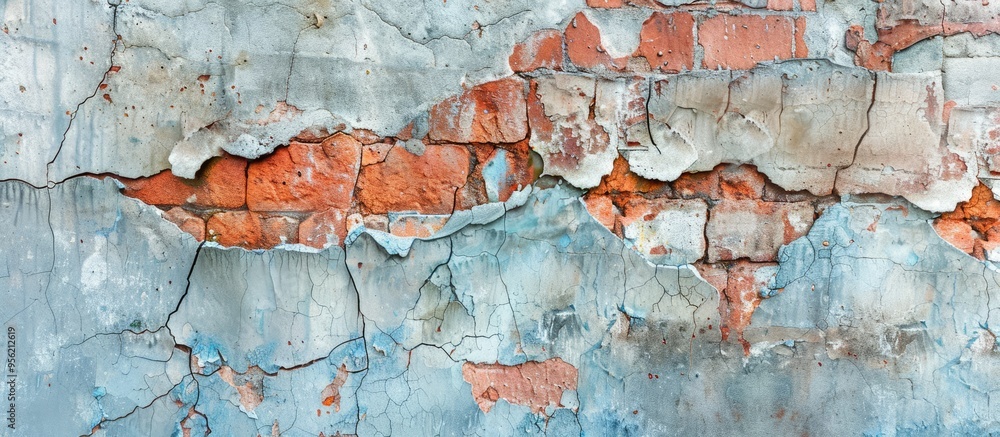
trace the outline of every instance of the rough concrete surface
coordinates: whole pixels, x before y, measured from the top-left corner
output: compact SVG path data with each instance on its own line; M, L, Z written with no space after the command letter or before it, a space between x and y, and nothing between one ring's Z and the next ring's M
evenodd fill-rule
M1 435L26 436L648 435L988 435L1000 433L1000 346L990 316L1000 305L1000 172L1000 3L953 0L624 0L492 1L280 0L276 1L0 0L0 319L5 337Z

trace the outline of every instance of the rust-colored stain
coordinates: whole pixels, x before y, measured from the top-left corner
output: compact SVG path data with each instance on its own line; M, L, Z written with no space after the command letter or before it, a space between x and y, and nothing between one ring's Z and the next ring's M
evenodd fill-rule
M342 364L338 369L337 373L332 382L325 387L321 392L322 404L328 407L333 406L336 412L340 412L340 407L341 397L340 390L346 382L347 378L349 374L345 364Z

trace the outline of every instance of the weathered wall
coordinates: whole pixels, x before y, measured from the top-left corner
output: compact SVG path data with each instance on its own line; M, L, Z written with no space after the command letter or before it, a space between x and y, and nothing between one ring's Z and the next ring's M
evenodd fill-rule
M392 2L377 0L228 1L10 0L0 3L0 316L8 337L4 374L5 435L523 435L729 435L987 434L999 432L1000 348L990 318L1000 301L1000 3L959 0L621 0Z

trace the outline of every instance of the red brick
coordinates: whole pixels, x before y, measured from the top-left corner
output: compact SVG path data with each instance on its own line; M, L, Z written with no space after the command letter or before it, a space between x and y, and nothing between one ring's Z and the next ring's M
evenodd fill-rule
M625 0L587 0L587 6L593 8L620 8L625 6Z
M292 143L286 147L276 149L273 154L261 160L251 163L248 171L249 181L247 196L247 206L254 211L319 211L334 208L347 210L351 205L352 195L361 160L361 144L348 135L337 134L320 144Z
M800 0L800 9L803 11L815 12L816 10L816 0Z
M367 213L376 214L399 211L414 211L426 214L449 214L453 211L455 191L464 185L469 172L470 155L466 147L447 145L428 145L423 155L419 156L410 153L399 147L393 148L388 154L383 162L363 167L359 180L357 198L364 206Z
M509 65L514 72L527 72L542 68L546 68L558 71L562 70L563 56L563 40L562 35L559 31L550 29L536 32L526 41L515 46L512 54L509 58Z
M724 297L724 293L727 286L728 278L728 272L722 264L708 264L700 262L694 264L700 275L703 279L720 292L720 297ZM725 314L721 311L725 308L725 300L720 301L720 312L725 318ZM723 339L725 341L725 331Z
M878 71L891 71L893 57L895 52L889 45L882 42L877 42L873 44L863 41L859 46L855 54L855 64L868 69Z
M878 41L887 44L894 51L899 51L909 47L919 41L944 33L944 29L939 25L924 25L914 21L908 20L904 21L900 21L890 27L877 28Z
M595 70L601 67L616 71L622 71L627 64L627 58L613 59L602 46L600 30L588 19L584 13L580 11L571 21L565 31L567 53L570 61L578 67L585 69Z
M430 113L429 136L432 140L459 143L511 143L525 139L528 133L524 90L525 84L521 78L510 77L476 86L458 96L452 97L434 106Z
M711 208L705 234L709 242L708 255L708 262L737 260L744 257L757 262L774 261L780 247L807 233L814 221L814 208L809 202L789 203L774 203L751 200L723 200Z
M728 268L728 278L725 293L726 312L724 316L725 334L734 331L737 335L738 341L743 345L745 354L749 354L749 344L743 337L743 332L751 323L752 315L761 302L760 290L765 288L769 279L757 274L758 270L765 267L772 268L777 264L765 263L754 263L743 261L738 261L732 266Z
M271 248L283 244L293 244L298 242L298 229L299 223L297 219L291 217L281 216L264 217L261 221L262 234L261 243L261 247L266 248Z
M683 198L702 198L717 199L721 198L721 194L719 190L719 172L714 170L709 172L685 173L683 174L671 184L678 197Z
M720 173L720 188L721 194L724 198L733 199L759 199L763 196L766 179L764 175L758 172L754 167L747 165L733 166L722 169Z
M311 127L306 129L305 129L290 140L292 141L310 143L319 143L330 136L329 131L324 127Z
M257 214L247 211L228 211L214 214L209 218L207 226L209 239L227 247L237 246L249 249L262 248L263 231L260 220Z
M321 249L329 245L338 245L342 244L347 235L346 219L343 211L334 209L316 213L313 214L301 222L298 229L298 242L305 245Z
M364 166L381 162L384 160L388 153L395 145L384 143L375 143L373 144L363 146L362 153L362 159L361 164Z
M640 34L640 43L638 49L638 55L644 57L649 64L651 69L667 72L676 72L693 69L694 37L694 19L689 13L676 13L666 14L659 12L654 12L643 24Z
M958 220L936 220L932 225L940 237L962 251L972 255L976 240L976 236L971 226L966 222Z
M795 20L795 37L794 56L797 58L807 58L809 53L807 45L805 41L806 23L806 17L797 17Z
M589 214L600 223L611 231L614 232L616 222L619 216L610 196L604 195L589 195L584 197L584 202Z
M423 215L414 214L410 215L403 215L394 217L388 224L389 232L395 236L404 237L424 238L429 237L438 231L446 224L450 217L449 215Z
M699 27L698 33L699 43L704 49L703 67L711 69L751 69L758 63L781 59L788 59L792 57L793 25L792 19L784 16L730 15L718 15L704 21Z
M187 211L180 207L175 207L163 213L163 218L177 225L183 231L193 236L198 241L204 241L205 237L205 222L202 218Z
M382 139L373 132L369 130L365 129L355 129L351 132L351 136L363 144L368 145L373 144L380 141Z
M591 193L600 194L607 194L630 193L636 192L658 197L673 197L673 192L668 183L660 181L646 179L630 171L627 160L622 155L615 158L612 172L602 178L601 184L590 190Z
M535 179L535 170L532 166L532 158L530 146L528 141L523 141L507 147L495 149L488 158L480 160L481 165L489 174L490 178L483 177L486 193L491 201L507 201L514 192L521 188L531 185ZM504 170L499 180L493 180L497 167Z
M766 7L768 10L781 11L790 11L794 9L794 0L768 0Z
M351 217L348 217L348 230L353 229L355 225L361 225L370 230L376 230L385 232L389 232L388 225L389 221L386 214L382 214L378 215L369 215L362 217L360 223L351 223Z
M488 194L486 190L485 183L481 175L477 172L481 169L477 166L473 171L466 179L466 183L455 192L453 209L458 210L469 210L476 206L485 204L489 202Z
M541 362L531 361L511 366L496 364L479 364L471 362L465 362L462 367L463 379L471 385L472 396L483 412L488 413L498 399L503 399L511 404L527 406L533 413L542 414L548 409L559 405L565 390L576 390L577 386L578 372L576 368L558 358L552 358Z
M120 179L125 186L123 194L140 200L149 205L192 205L200 207L229 208L240 208L245 204L246 174L247 160L226 154L222 157L212 159L206 162L193 180L176 177L168 170L147 178L131 179Z

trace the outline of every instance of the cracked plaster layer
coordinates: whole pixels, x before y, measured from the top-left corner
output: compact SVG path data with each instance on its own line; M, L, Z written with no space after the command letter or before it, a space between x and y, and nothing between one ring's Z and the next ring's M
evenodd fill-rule
M17 331L15 395L16 435L690 435L990 434L1000 431L995 382L1000 348L990 320L1000 283L1000 147L998 4L953 1L617 0L392 3L376 0L246 2L52 1L0 1L0 303L0 320Z
M509 73L506 56L473 56L477 53L506 52L536 29L557 24L579 4L568 1L547 3L545 9L532 9L534 2L520 1L480 7L467 0L402 6L364 0L347 2L291 1L259 5L236 1L212 2L197 1L171 5L150 1L108 2L89 0L66 7L31 1L6 2L3 12L3 55L10 85L0 91L4 151L0 179L22 179L38 187L76 174L109 172L128 177L147 176L169 167L177 174L191 178L206 159L225 151L250 158L261 156L305 129L327 132L360 127L383 135L396 133L433 104L469 85L505 75Z
M993 429L988 373L997 348L989 327L990 300L999 283L994 271L939 239L927 221L932 216L904 202L854 199L829 207L806 236L779 251L779 264L758 291L764 298L745 334L753 346L745 358L737 345L721 341L718 294L693 268L652 265L588 215L575 190L558 187L535 192L524 205L487 224L469 226L447 237L415 242L405 257L389 255L366 233L349 245L346 254L336 247L319 252L252 252L203 246L157 217L156 209L119 197L112 182L82 178L43 191L13 182L4 183L5 205L22 196L52 195L52 203L40 202L41 209L5 207L4 221L47 222L31 215L83 218L90 226L21 238L37 262L6 260L9 284L34 275L36 287L6 287L15 305L4 308L4 319L21 327L25 369L19 381L28 417L70 412L70 420L32 422L28 430L85 434L97 424L102 434L148 426L168 435L176 429L264 434L276 427L283 434L353 433L379 435L410 430L421 434L561 432L596 434L641 430L657 433L698 429L731 430L735 426L795 432L945 430L966 432ZM477 396L461 376L469 362L511 367L527 362L545 363L557 357L579 372L574 385L562 384L558 401L549 390L541 407L499 397L487 413L476 403ZM162 262L134 271L115 246L157 243L161 254L187 250L187 265ZM846 413L835 421L792 420L810 414L814 402L830 403ZM89 300L75 283L57 280L75 274L109 282ZM102 261L69 265L77 250L52 251L53 235L58 246L93 241L84 253ZM105 307L147 294L162 297L141 299L149 313L128 313ZM887 397L894 399L886 414L857 414L859 392L871 412ZM73 211L48 210L65 196L76 198ZM44 394L50 386L78 393L79 398ZM738 425L729 419L733 405L745 414ZM161 276L178 287L157 292ZM57 323L32 324L62 311ZM471 418L464 421L440 421L441 414ZM663 403L682 405L664 415Z

